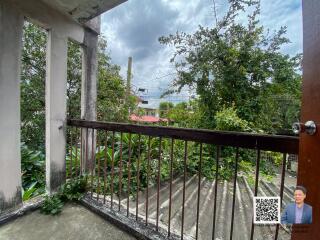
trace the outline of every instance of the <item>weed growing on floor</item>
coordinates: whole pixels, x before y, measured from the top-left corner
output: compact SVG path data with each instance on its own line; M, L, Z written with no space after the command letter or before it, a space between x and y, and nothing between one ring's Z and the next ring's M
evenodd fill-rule
M40 211L41 213L55 215L61 212L64 205L64 204L61 199L60 199L58 195L54 195L50 196L45 196L45 200L44 203L43 203Z
M77 201L81 199L85 193L86 191L87 178L86 176L83 176L69 180L59 188L58 192L50 196L46 196L41 208L40 212L45 214L49 214L54 215L59 214L62 210L65 203L69 201Z

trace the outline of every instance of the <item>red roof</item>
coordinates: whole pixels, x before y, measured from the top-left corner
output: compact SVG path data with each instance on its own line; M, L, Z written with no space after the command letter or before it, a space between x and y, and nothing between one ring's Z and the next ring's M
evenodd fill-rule
M151 123L164 122L168 122L168 119L164 118L161 118L153 116L148 116L146 115L142 116L138 116L134 114L131 114L130 116L130 120L136 122L142 122Z

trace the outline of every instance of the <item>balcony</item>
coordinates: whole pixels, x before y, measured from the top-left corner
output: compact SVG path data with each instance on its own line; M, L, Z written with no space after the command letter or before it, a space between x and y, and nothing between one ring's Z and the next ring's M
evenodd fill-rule
M298 153L298 137L260 135L254 134L137 125L78 120L68 120L68 138L65 176L67 180L83 175L87 177L87 192L79 205L69 204L59 217L44 216L35 211L0 228L0 236L30 239L51 235L58 239L64 238L77 239L74 234L88 237L90 231L97 240L108 229L108 236L114 235L114 239L132 239L125 231L140 239L290 239L291 234L289 229L281 225L253 225L253 196L280 196L283 207L292 200L293 190L296 184L296 176L287 170L289 155L292 162ZM272 181L268 181L262 176L261 165L273 161L274 153L281 157L281 162L274 168L276 175ZM227 179L218 172L226 163L226 157L231 158L231 175ZM245 158L253 162L256 170L248 175L243 170L241 161ZM205 166L209 163L214 164L213 175L209 177ZM35 230L32 226L39 225L43 225ZM104 222L99 216L109 221ZM2 222L8 221L2 217ZM7 218L14 218L14 214ZM112 225L119 227L122 231ZM16 232L21 232L21 236Z
M319 214L318 188L313 184L319 179L317 157L319 133L313 138L305 134L301 137L277 136L150 126L100 122L95 122L97 41L100 29L99 21L93 17L125 1L103 1L103 6L95 6L86 1L74 1L82 3L78 9L61 3L65 1L9 1L0 1L1 29L12 29L1 35L0 56L1 63L0 114L2 137L0 141L0 239L103 239L107 238L122 239L233 239L313 239L318 236ZM19 81L22 28L24 17L30 18L48 30L46 90L46 185L48 194L54 194L62 183L81 176L87 178L87 190L84 198L76 204L67 205L63 213L56 217L40 216L37 210L43 201L42 197L23 203L21 198L20 123ZM253 225L253 196L279 196L282 208L292 200L293 187L299 182L311 187L309 198L314 207L314 223L304 231L294 231L279 224L269 225ZM66 120L66 55L68 38L80 43L83 48L83 60L81 116L86 120ZM310 79L318 75L317 50L319 36L309 37L320 29L314 17L320 5L310 0L304 14L308 21L304 67L306 83L311 86L306 95L319 98L317 89ZM276 175L272 180L265 178L262 168L270 162ZM313 114L319 105L310 103L310 109L303 112L302 119L307 120L314 118ZM296 163L299 153L299 179L288 167L288 163ZM254 165L255 171L246 171L244 160Z
M87 166L88 180L88 192L82 203L88 208L101 215L118 223L133 227L133 231L151 232L155 236L188 239L290 239L290 230L280 225L253 225L253 196L280 196L283 206L292 201L293 191L296 184L296 176L287 170L287 164L288 156L295 159L298 152L298 138L285 136L273 136L227 132L173 128L74 120L68 120L70 136L69 155L66 165L67 177L72 178L84 173ZM266 181L261 175L260 166L262 162L272 161L272 153L276 153L281 156L281 163L276 170L276 177L271 181ZM244 158L251 158L256 167L256 171L252 174L254 181L249 183L250 177L244 173L239 165ZM218 173L225 161L222 160L231 154L232 177L226 180ZM209 162L214 162L214 175L210 178L204 171L204 165Z
M120 239L127 240L136 239L127 233L120 230L116 227L80 205L74 204L70 204L64 207L63 213L57 216L49 216L41 214L37 211L28 214L17 219L16 220L5 225L0 228L0 239L13 239L11 240L20 239L26 240L41 239L52 239L56 240L65 239L94 239L98 240L107 239Z

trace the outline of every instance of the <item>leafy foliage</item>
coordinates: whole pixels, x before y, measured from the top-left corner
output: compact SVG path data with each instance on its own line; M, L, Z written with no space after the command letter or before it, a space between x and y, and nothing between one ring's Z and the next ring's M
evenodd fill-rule
M216 113L215 118L216 124L216 128L217 130L236 131L246 132L251 130L247 121L242 119L237 115L237 111L234 107L230 107L221 110Z
M126 88L124 80L120 75L120 67L111 63L111 59L109 55L106 54L107 50L107 42L104 37L100 37L99 41L98 64L98 87L97 112L97 116L98 120L103 121L128 122L129 108L131 112L135 111L137 103L135 96L126 96Z
M26 143L31 149L44 151L45 125L45 85L46 63L46 43L47 39L46 32L32 23L25 22L24 29L22 60L21 87L21 109L22 131L22 141ZM127 121L128 117L128 108L134 110L136 105L136 101L134 97L129 97L129 101L126 101L124 80L120 77L120 67L111 63L111 59L107 52L107 41L101 36L98 46L98 76L97 110L98 120L109 121ZM80 119L80 107L82 64L82 55L80 46L72 41L68 41L67 78L67 101L68 117Z
M21 148L21 160L22 176L23 200L27 200L32 197L36 196L45 192L45 158L44 154L40 151L35 151L28 148L26 144L22 143Z
M173 81L171 86L163 95L179 92L183 89L188 88L194 91L198 97L192 101L196 107L191 111L187 109L188 103L177 105L169 111L168 116L175 121L176 126L233 131L260 132L275 134L280 133L290 133L291 123L300 119L301 90L301 54L291 57L279 51L282 46L290 42L285 36L287 27L283 27L271 34L259 24L260 6L260 1L229 0L229 8L224 16L220 19L216 18L216 24L212 27L200 27L193 33L179 32L158 38L160 43L171 46L175 49L171 61L175 63L177 76ZM221 163L218 170L215 165L204 157L203 167L206 176L210 177L217 169L222 178L230 178L234 167L235 157L235 148L225 147L221 153ZM267 175L275 174L275 166L279 166L282 157L277 153L269 153L270 158L261 160L260 170ZM240 170L252 173L255 162L255 152L241 149L239 153L241 161L239 163ZM239 20L239 14L249 13L246 20Z
M174 106L172 102L160 102L159 107L159 114L160 112L159 116L162 118L166 117L168 113Z
M285 26L270 36L259 23L260 1L229 0L229 9L224 17L216 22L216 26L209 28L199 27L195 33L191 34L180 32L159 39L162 44L175 46L175 52L171 61L175 63L178 76L167 93L179 91L187 86L195 91L198 98L188 102L175 105L168 103L160 103L160 117L166 117L173 120L175 126L204 128L233 131L261 131L269 133L278 133L289 128L292 122L299 118L301 87L300 65L301 55L291 57L280 52L280 47L290 41L285 37L286 30ZM114 138L115 150L107 144L107 148L99 140L96 156L101 162L100 167L96 165L96 172L107 172L106 181L109 185L103 186L103 178L94 175L93 188L100 188L100 192L105 191L110 192L111 172L114 172L114 191L117 191L121 183L123 192L128 192L129 171L131 175L131 193L137 189L137 179L142 188L146 187L148 173L152 184L157 181L159 158L161 153L161 180L167 180L170 175L171 143L169 139L162 139L161 148L159 138L150 138L150 150L148 137L128 134L122 134L122 154L120 153L121 137L117 133ZM44 153L44 118L45 50L46 34L32 24L26 24L22 60L23 64L21 89L22 95L22 138L32 150L41 149ZM129 111L134 112L136 105L136 97L126 95L124 80L121 78L119 66L112 64L110 57L106 52L107 41L102 37L99 42L98 65L97 119L103 121L127 121ZM81 54L80 47L72 42L68 42L68 82L67 97L68 117L80 119ZM44 189L44 162L40 153L33 151L23 155L23 174L24 198L26 199L41 192L38 188ZM217 170L221 179L228 179L232 177L235 160L235 149L226 147L222 149L219 170L215 164L215 149L211 146L203 145L203 153L202 172L205 177L213 179ZM63 201L80 199L83 188L81 180L74 182L69 182L62 187L60 194L47 199L45 212L54 214L59 212ZM188 143L187 154L188 158L187 169L188 173L193 174L199 171L199 143ZM184 170L184 142L177 140L173 148L174 156L173 168L175 176L179 176ZM239 169L244 172L251 172L255 162L255 154L248 150L240 150ZM273 153L270 160L261 159L261 171L265 174L273 174L275 165L279 165L281 161L279 154ZM70 169L70 156L66 157L69 164L68 172L73 172L81 154L72 148L73 169ZM249 8L253 10L249 15L246 23L237 21L238 15ZM100 132L97 139L109 139L114 137ZM139 170L139 180L135 177ZM146 164L149 157L150 167Z
M44 158L45 148L45 85L46 63L46 45L47 37L46 32L32 23L26 22L24 28L22 59L21 86L21 136L22 140L25 144L22 145L22 176L25 200L44 192L45 180ZM98 81L97 110L98 120L109 121L127 121L128 117L128 108L134 109L136 104L135 99L131 97L125 103L125 87L124 82L119 73L120 67L111 63L111 59L106 50L107 44L105 39L102 36L99 40L98 53ZM69 118L80 118L81 77L82 73L82 55L80 46L72 41L68 41L67 78L67 113Z
M81 177L78 177L70 180L60 187L59 191L60 199L64 200L65 202L66 200L73 201L80 200L83 196L86 190L87 181L87 177L85 176Z
M161 102L159 106L161 117L163 117L168 118L171 123L172 124L178 127L182 127L193 128L198 125L198 121L200 121L201 112L199 110L198 102L197 100L193 100L193 101L177 103L176 105L171 104L169 106L167 102ZM164 109L168 109L162 111L161 108Z
M23 44L22 55L21 78L21 135L22 141L29 147L34 150L39 150L44 152L45 126L45 85L46 63L45 61L46 57L45 53L47 37L46 33L38 27L33 24L26 22L24 26Z
M191 34L181 32L158 39L162 44L174 46L175 50L171 61L175 63L178 76L172 83L172 88L166 93L178 92L185 87L193 88L199 97L199 106L202 113L198 127L205 128L215 128L217 123L215 117L217 112L224 108L234 107L240 119L250 122L254 122L257 128L269 133L275 133L290 126L293 119L299 118L301 80L300 69L301 55L291 57L280 52L280 47L290 41L284 36L287 28L283 27L272 35L266 34L263 27L259 25L260 1L249 1L229 0L229 9L224 17L216 22L216 26L211 28L200 27L195 33ZM250 13L245 24L237 19L238 15L246 10Z
M41 207L41 213L54 215L58 214L62 211L64 204L68 201L76 201L80 200L83 196L86 190L87 181L87 177L86 176L82 176L67 181L65 184L60 187L57 193L50 196L45 196L45 199Z
M34 182L30 185L29 185L27 189L22 188L22 200L25 201L30 199L34 194L37 190L40 191L36 188L37 182Z
M64 204L61 199L60 199L58 195L54 195L50 196L45 196L45 199L40 210L41 213L54 215L58 214L62 211Z
M82 68L82 54L80 45L72 41L68 41L67 65L67 110L68 118L80 119L81 107L81 90Z

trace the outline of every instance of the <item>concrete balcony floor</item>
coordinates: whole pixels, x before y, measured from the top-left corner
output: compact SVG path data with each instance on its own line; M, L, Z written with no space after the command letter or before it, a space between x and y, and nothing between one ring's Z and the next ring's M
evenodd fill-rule
M68 240L104 240L108 239L117 240L130 240L135 238L103 219L99 216L80 205L72 203L66 205L61 213L55 216L41 214L38 210L21 217L0 227L0 240Z

